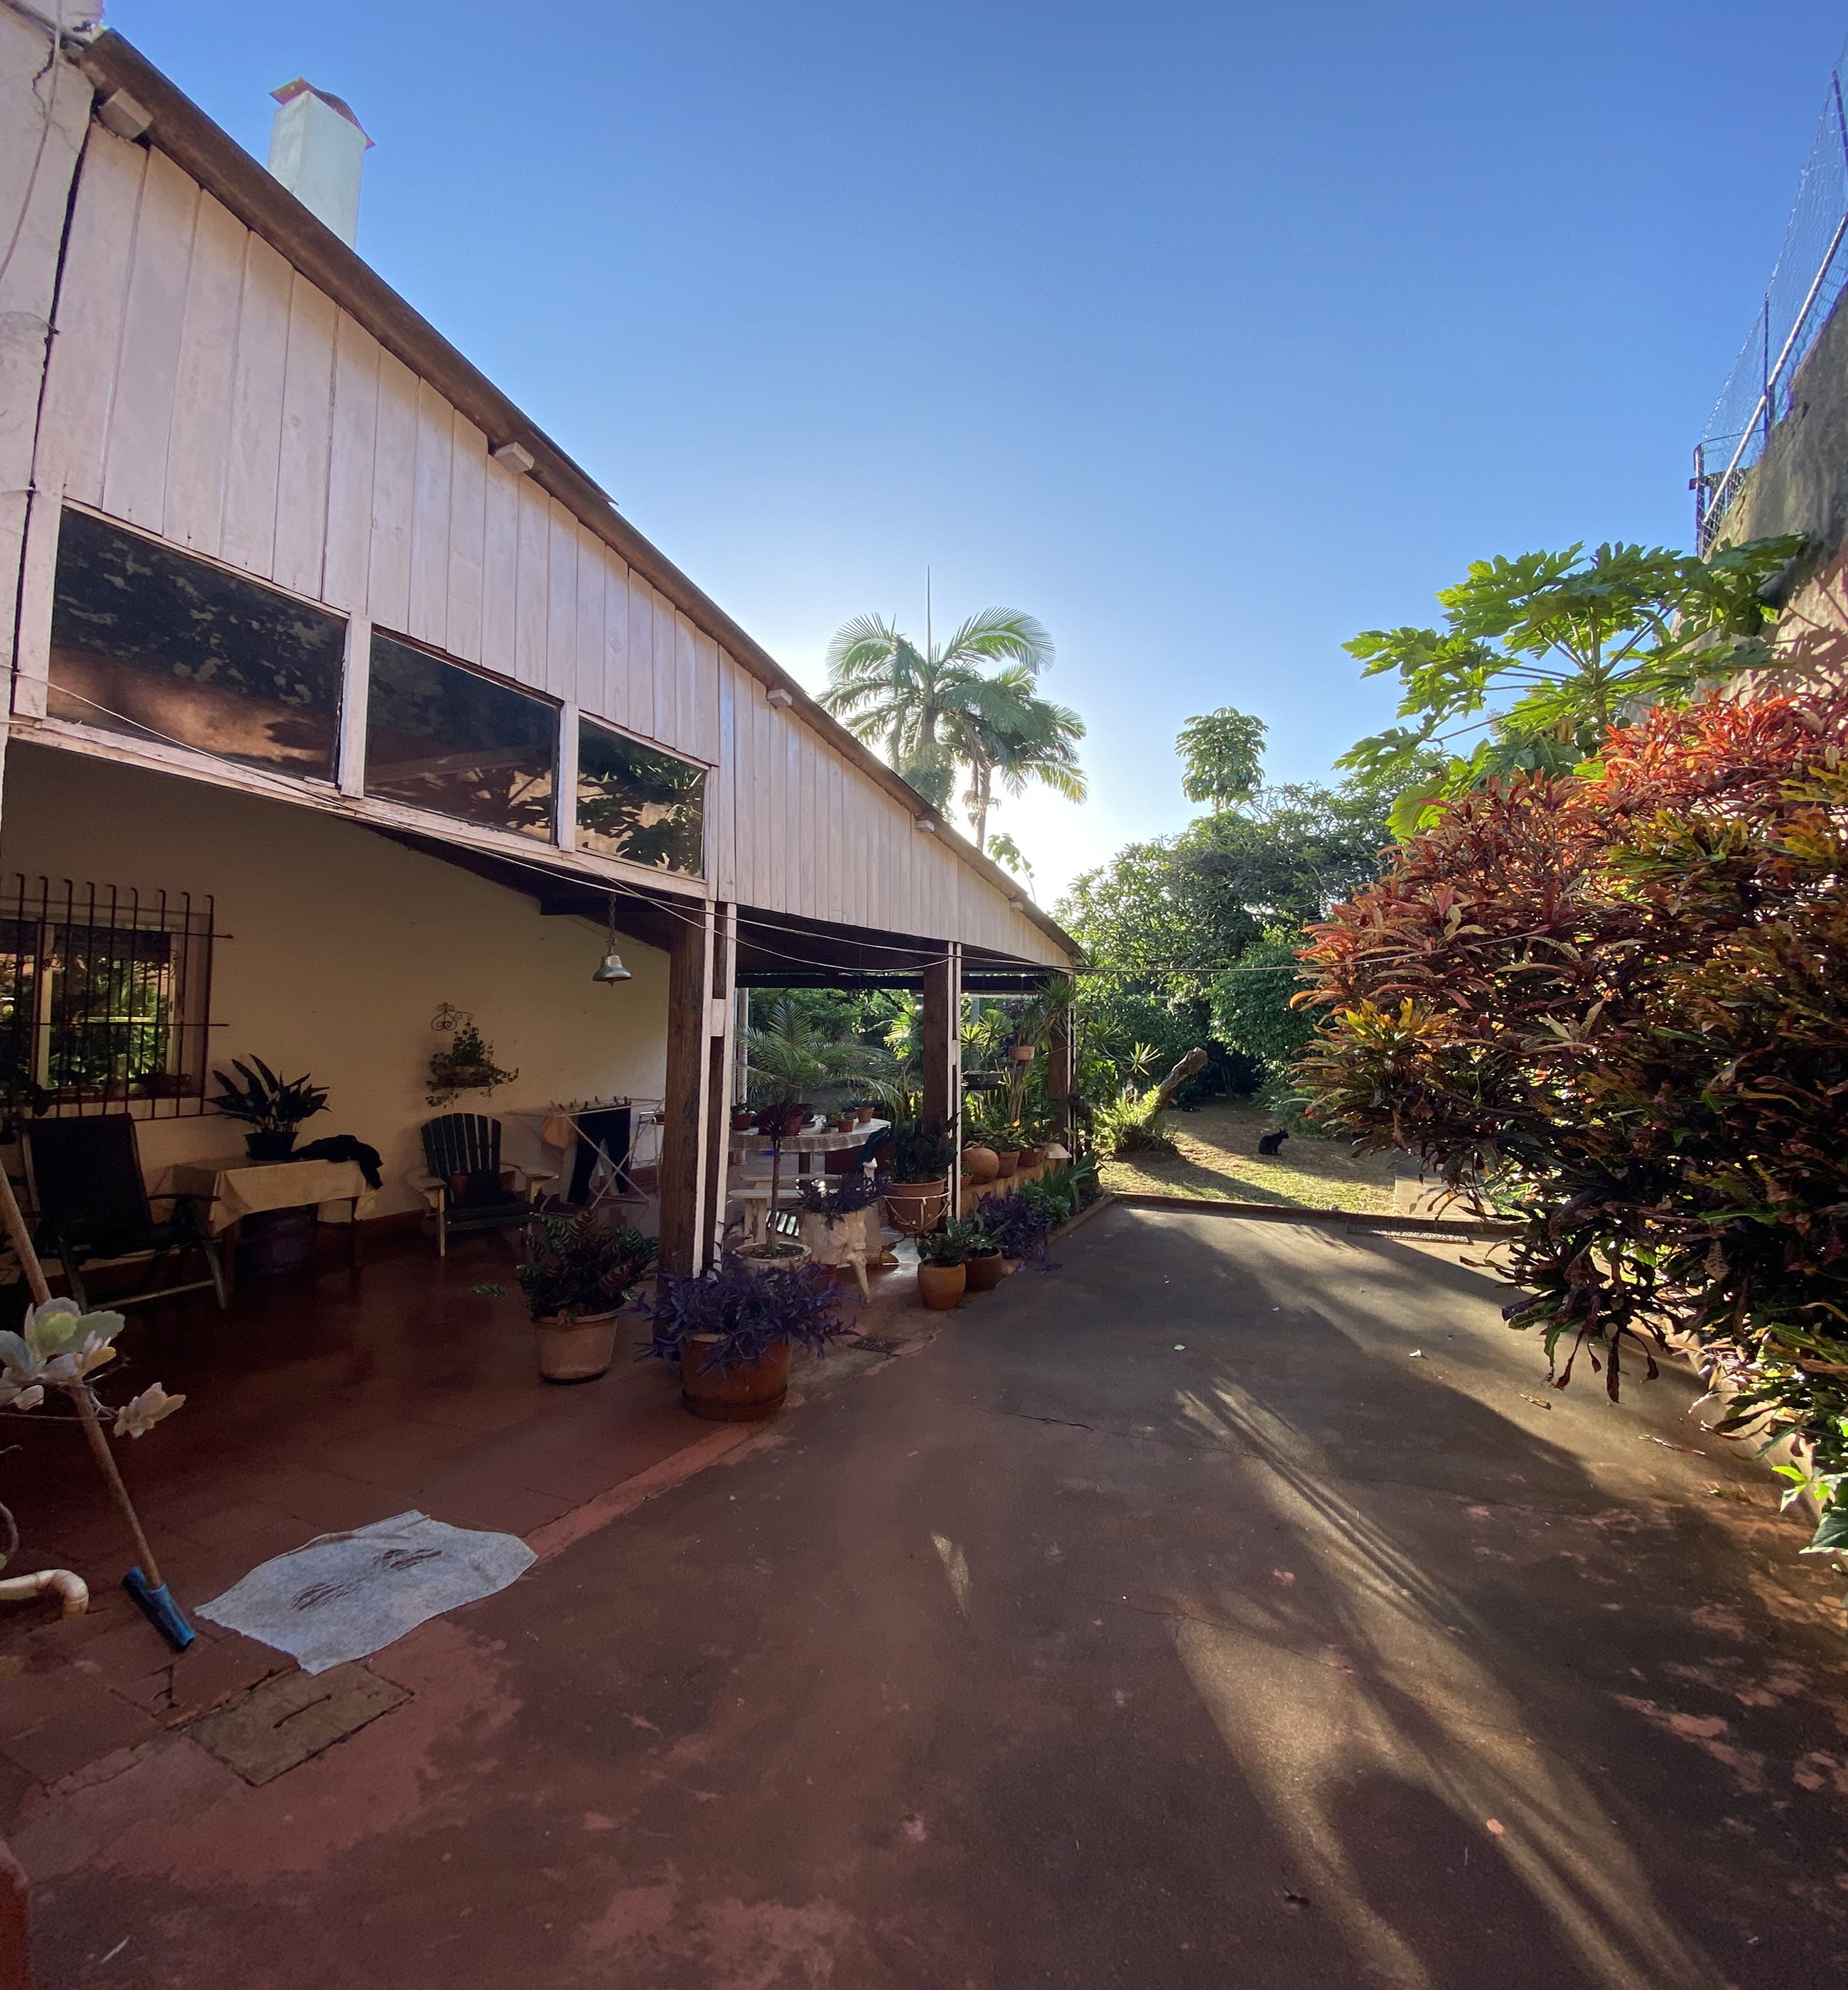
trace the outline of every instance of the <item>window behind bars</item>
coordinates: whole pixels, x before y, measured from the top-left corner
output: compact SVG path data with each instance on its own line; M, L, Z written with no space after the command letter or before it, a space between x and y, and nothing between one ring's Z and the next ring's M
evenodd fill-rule
M122 890L113 886L15 878L0 898L0 1095L12 1110L121 1110L131 1101L149 1101L148 1116L178 1116L204 1111L215 922L212 898Z

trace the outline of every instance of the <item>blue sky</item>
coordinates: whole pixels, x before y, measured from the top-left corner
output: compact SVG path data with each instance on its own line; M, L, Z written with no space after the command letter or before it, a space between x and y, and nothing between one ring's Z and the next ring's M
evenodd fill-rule
M1690 454L1767 280L1848 15L1840 0L1557 0L1544 9L1471 5L998 0L900 8L823 0L690 0L549 9L352 0L256 8L243 0L116 0L107 17L260 158L267 151L270 88L299 73L350 100L372 137L358 246L369 260L614 493L629 517L812 685L832 628L867 609L921 627L927 563L939 623L994 603L1038 614L1060 650L1046 688L1088 718L1092 803L1009 804L997 817L1034 860L1041 898L1121 843L1185 821L1172 738L1189 715L1231 702L1267 720L1274 778L1311 779L1391 708L1340 647L1359 628L1431 618L1430 596L1475 557L1612 536L1686 543Z

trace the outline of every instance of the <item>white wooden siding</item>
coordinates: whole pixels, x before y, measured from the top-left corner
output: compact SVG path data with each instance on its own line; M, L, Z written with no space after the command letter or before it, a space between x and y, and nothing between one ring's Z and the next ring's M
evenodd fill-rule
M909 810L797 714L767 705L763 686L547 492L491 460L487 438L164 155L90 127L53 344L37 467L39 485L378 627L409 636L712 766L707 870L715 893L762 909L966 942L1051 963L1060 950L945 846L914 828Z

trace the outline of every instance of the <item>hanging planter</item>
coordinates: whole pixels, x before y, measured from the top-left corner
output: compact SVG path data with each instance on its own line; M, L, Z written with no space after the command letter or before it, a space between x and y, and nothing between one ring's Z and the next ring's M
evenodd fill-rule
M440 1007L430 1026L437 1031L454 1032L450 1044L430 1054L427 1068L430 1088L426 1100L431 1107L445 1105L464 1092L474 1090L488 1092L516 1079L519 1071L498 1067L494 1061L493 1047L483 1038L470 1014L446 1003Z

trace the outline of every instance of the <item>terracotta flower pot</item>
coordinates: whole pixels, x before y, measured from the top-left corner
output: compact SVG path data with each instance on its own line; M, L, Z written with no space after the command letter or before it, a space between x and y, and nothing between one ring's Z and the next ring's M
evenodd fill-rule
M582 1315L567 1320L552 1317L535 1321L540 1375L548 1381L562 1384L584 1382L600 1377L608 1371L613 1363L617 1313L615 1309L600 1313Z
M1004 1262L998 1251L970 1258L965 1265L966 1290L972 1292L990 1291L999 1285L1005 1275Z
M996 1179L1004 1180L1012 1177L1015 1173L1020 1163L1021 1156L1018 1150L1001 1150L997 1152L997 1167Z
M963 1173L969 1180L978 1185L985 1184L996 1179L999 1171L999 1158L995 1150L984 1145L977 1144L963 1148L962 1160Z
M734 1254L735 1260L758 1275L794 1268L808 1262L810 1254L807 1245L786 1238L779 1238L775 1243L743 1246Z
M689 1336L681 1355L682 1406L696 1418L724 1422L763 1421L774 1414L786 1397L791 1350L787 1343L773 1347L755 1363L730 1365L722 1372L708 1364L708 1350L718 1336L710 1335Z
M933 1226L944 1211L948 1186L946 1177L932 1180L914 1183L887 1183L883 1190L884 1201L894 1228L907 1234L917 1234Z
M1025 1044L1017 1044L1010 1047L1010 1057L1012 1061L1023 1063L1032 1061L1037 1054L1037 1046Z
M734 1133L749 1133L755 1129L756 1116L747 1109L739 1109L733 1112L731 1121L731 1130Z
M967 1268L966 1265L943 1265L920 1264L918 1268L919 1290L925 1306L935 1310L951 1310L960 1303L966 1288Z
M260 1163L276 1162L290 1159L297 1137L297 1130L292 1128L277 1129L256 1129L244 1136L247 1155L252 1161Z
M1018 1168L1021 1172L1041 1168L1046 1160L1046 1149L1040 1146L1030 1146L1021 1149L1018 1158Z
M867 1125L876 1116L873 1108L868 1106L857 1108L854 1115L856 1124L861 1126Z

